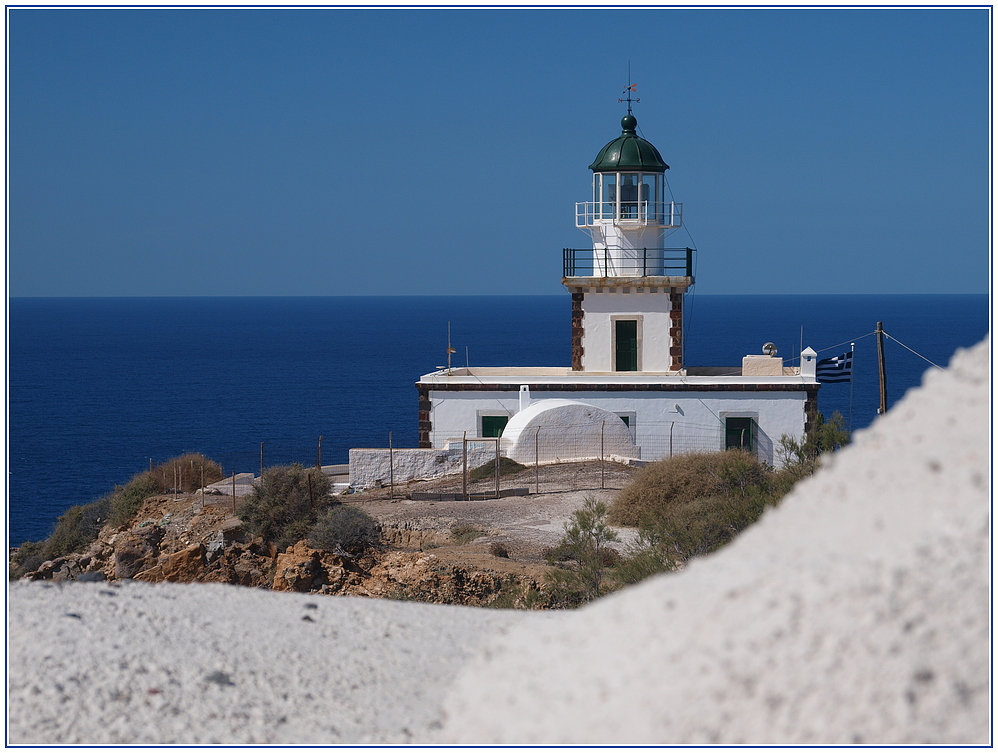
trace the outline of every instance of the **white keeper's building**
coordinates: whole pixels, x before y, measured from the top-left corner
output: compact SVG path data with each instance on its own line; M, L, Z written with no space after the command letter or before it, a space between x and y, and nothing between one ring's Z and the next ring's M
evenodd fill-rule
M636 134L637 121L630 111L621 121L623 133L603 147L590 167L593 172L592 197L576 205L576 226L591 235L591 248L563 250L563 284L571 295L572 357L571 366L446 368L422 376L417 383L419 402L419 448L442 448L465 437L499 437L503 453L523 463L608 455L653 460L683 452L745 447L771 466L780 464L776 451L781 435L801 438L817 410L816 353L809 347L802 352L800 367L786 367L772 348L762 355L746 355L741 365L722 369L687 366L684 360L683 312L685 295L693 284L693 248L666 248L665 238L682 224L682 206L667 195L666 165L656 147Z

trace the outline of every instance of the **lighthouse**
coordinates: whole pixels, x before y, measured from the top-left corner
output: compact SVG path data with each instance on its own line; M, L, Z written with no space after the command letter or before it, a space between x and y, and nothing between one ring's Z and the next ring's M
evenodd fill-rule
M571 296L571 363L516 367L445 367L423 375L417 380L420 474L438 473L471 442L489 439L488 452L498 451L522 462L552 462L606 455L638 461L654 460L683 453L743 448L772 466L782 462L778 452L782 436L801 439L817 407L818 386L813 357L796 366L786 365L764 332L747 344L742 363L724 367L687 364L684 357L684 298L694 283L694 249L669 242L670 235L683 226L683 205L674 201L665 176L669 168L657 147L640 135L629 94L619 136L604 144L590 164L592 183L590 198L575 205L575 226L589 235L590 243L580 249L563 249L562 283Z
M563 249L563 283L572 296L572 371L678 373L684 368L682 316L684 295L693 283L693 248L666 248L666 237L682 225L682 206L668 195L665 171L669 169L656 146L637 134L637 121L628 102L628 111L621 121L622 133L603 147L589 168L593 171L591 200L576 204L576 226L590 234L592 244L590 249Z

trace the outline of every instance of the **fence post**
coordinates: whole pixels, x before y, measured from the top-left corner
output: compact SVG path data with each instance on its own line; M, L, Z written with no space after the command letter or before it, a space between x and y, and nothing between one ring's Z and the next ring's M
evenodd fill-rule
M675 422L674 421L670 423L670 449L669 456L672 457L673 455L673 434L674 426Z
M539 456L538 441L540 426L538 426L535 431L535 440L534 444L535 448L535 494L539 494Z
M264 442L260 442L260 476L262 480L264 466Z
M232 510L234 514L236 507L236 494L235 489L236 485L235 481L236 477L234 470L232 473Z
M499 500L500 496L500 441L499 437L496 437L495 446L496 449L495 454L495 498Z
M604 440L605 420L601 422L601 448L600 452L601 466L600 464L601 472L601 482L600 486L601 490L605 488L605 444Z
M395 498L394 483L393 460L393 438L391 430L389 433L389 445L390 477L390 498L393 502Z
M322 442L323 437L320 435L318 439L317 450L317 460L316 467L321 470Z
M462 497L463 501L467 501L468 489L467 449L467 434L466 430L463 434L462 451L462 465L463 469L462 474Z

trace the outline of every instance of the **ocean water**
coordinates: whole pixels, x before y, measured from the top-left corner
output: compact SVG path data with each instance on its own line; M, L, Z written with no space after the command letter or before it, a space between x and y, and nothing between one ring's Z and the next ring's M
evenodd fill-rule
M47 537L58 515L70 506L95 500L149 465L189 451L200 451L221 463L226 472L258 471L261 441L267 464L316 461L320 435L323 463L346 463L350 447L386 447L391 431L394 446L416 446L416 379L446 363L449 322L454 365L566 366L570 364L570 303L568 295L473 297L129 298L13 298L8 301L8 544ZM802 341L825 357L844 352L856 341L853 393L848 384L822 386L818 405L827 416L838 410L860 429L874 420L879 402L875 326L883 320L886 333L943 367L956 349L979 342L989 330L988 298L984 295L898 296L693 296L686 298L687 366L733 366L771 340L790 365L795 365ZM918 383L929 364L890 339L886 351L890 405Z

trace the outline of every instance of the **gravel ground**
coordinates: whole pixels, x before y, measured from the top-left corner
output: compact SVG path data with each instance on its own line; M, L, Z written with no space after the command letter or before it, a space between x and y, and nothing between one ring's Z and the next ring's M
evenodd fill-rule
M434 533L448 533L453 526L474 525L485 533L472 547L441 547L433 552L452 561L460 560L463 552L478 553L486 550L491 542L502 542L516 561L537 565L544 563L543 549L557 545L572 514L590 496L609 501L637 472L636 468L608 463L602 471L598 462L543 466L538 470L540 494L535 493L535 471L531 469L502 479L502 488L530 488L528 496L513 496L481 501L417 501L405 499L390 500L389 489L371 490L344 498L387 525L428 532L427 540L432 540ZM430 482L418 482L395 489L397 497L413 492L438 492L461 491L460 479L449 478ZM629 528L616 528L620 541L615 547L622 549L635 538L636 530ZM472 492L494 488L494 484L479 482L469 487Z

